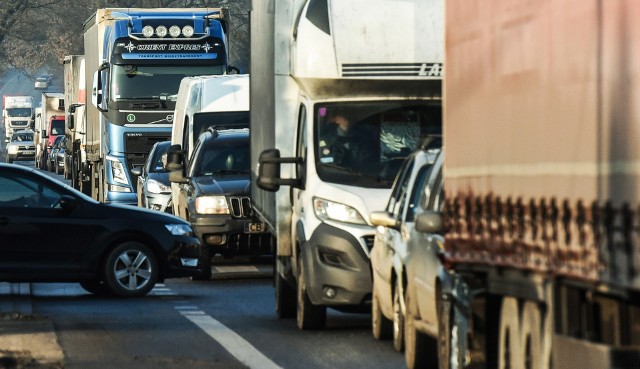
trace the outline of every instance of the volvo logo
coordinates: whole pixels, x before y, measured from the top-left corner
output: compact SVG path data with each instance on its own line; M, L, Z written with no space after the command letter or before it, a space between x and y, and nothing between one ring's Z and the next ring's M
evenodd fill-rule
M172 123L174 118L173 114L170 114L166 116L166 120L171 123L171 121Z

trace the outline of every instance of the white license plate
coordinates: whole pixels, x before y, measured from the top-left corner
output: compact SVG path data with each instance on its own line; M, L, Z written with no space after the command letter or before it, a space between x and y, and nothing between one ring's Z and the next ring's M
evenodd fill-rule
M35 151L21 151L20 153L27 155L34 154L35 154Z
M245 233L263 233L267 230L264 223L245 223L244 225L244 229Z

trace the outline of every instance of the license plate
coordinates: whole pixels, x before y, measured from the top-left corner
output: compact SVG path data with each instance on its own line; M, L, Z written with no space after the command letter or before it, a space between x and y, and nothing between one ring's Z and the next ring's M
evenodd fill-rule
M22 154L27 155L31 155L35 154L35 151L21 151Z
M263 223L245 223L244 226L245 233L264 233L266 229L265 228L265 224Z

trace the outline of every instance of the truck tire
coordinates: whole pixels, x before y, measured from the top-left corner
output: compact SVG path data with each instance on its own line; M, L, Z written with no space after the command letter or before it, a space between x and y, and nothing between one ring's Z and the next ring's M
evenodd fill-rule
M535 302L527 301L523 307L521 332L522 342L521 344L523 357L523 362L526 368L543 368L542 363L544 362L542 349L543 345L541 327L541 316L539 307Z
M415 324L416 314L414 311L413 303L411 293L407 290L405 301L406 310L404 330L405 344L405 360L406 364L409 369L426 368L430 366L430 358L435 358L437 357L435 349L433 344L430 344L429 339L424 333L417 331ZM435 366L430 367L435 368Z
M111 250L105 260L103 268L104 280L109 288L115 295L123 297L140 297L146 295L154 286L159 276L159 267L155 256L151 250L146 246L138 242L124 242Z
M519 312L517 299L512 297L504 297L501 304L498 337L498 369L523 368L524 364L522 351Z
M404 348L404 335L405 315L402 309L402 303L404 303L404 297L402 294L402 290L400 285L401 279L397 277L393 292L393 345L394 349L398 352L402 352Z
M297 312L296 317L298 328L302 330L309 330L320 329L324 327L326 323L326 306L314 305L310 300L306 291L306 284L304 278L304 271L301 267L299 271L300 272L298 281L297 296Z
M379 293L375 285L375 278L374 280L374 285L372 289L372 334L375 339L381 340L385 340L389 339L393 337L393 325L392 321L385 317L381 310L380 305L380 298Z
M274 271L275 306L276 314L279 319L287 319L296 317L296 293L277 270Z

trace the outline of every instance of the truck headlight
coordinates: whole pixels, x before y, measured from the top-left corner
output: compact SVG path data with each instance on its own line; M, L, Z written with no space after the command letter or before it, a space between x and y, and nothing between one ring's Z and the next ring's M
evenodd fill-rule
M14 145L9 145L7 148L9 154L17 154L18 152L18 146Z
M116 182L123 183L121 184L129 185L129 182L127 178L125 168L121 161L114 157L108 156L105 158L110 161L111 165L112 178Z
M223 196L201 196L197 197L195 202L196 212L200 214L230 214L226 198Z
M367 223L357 210L350 206L320 198L314 197L313 200L313 206L315 215L321 220L332 220L340 222L366 225Z
M149 179L147 182L147 190L151 193L158 194L171 192L171 188L154 179Z
M190 235L194 234L190 226L185 224L165 224L165 226L170 233L171 231L171 234L177 236Z

